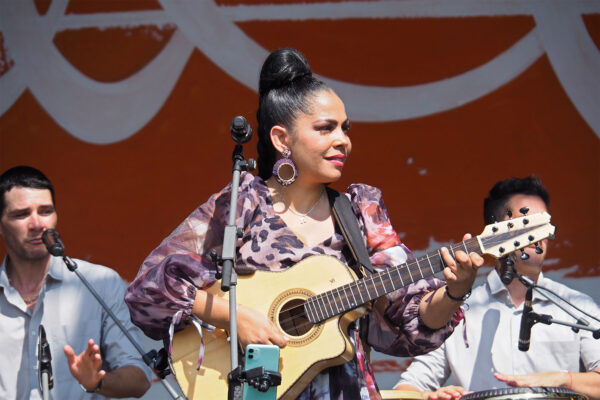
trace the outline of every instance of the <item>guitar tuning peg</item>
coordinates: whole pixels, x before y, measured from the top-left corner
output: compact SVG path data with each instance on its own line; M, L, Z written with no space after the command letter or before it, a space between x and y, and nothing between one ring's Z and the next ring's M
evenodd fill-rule
M521 250L521 257L520 255L521 260L525 260L529 259L529 255L522 249Z
M514 263L511 257L509 256L507 256L505 263L506 265L510 267L514 266Z
M539 247L539 243L537 241L535 244L535 250L536 254L542 254L543 252L543 250Z
M519 210L521 214L526 215L527 215L528 211L529 211L529 207L526 206L519 209Z
M512 218L512 211L510 210L506 210L507 216L510 218Z

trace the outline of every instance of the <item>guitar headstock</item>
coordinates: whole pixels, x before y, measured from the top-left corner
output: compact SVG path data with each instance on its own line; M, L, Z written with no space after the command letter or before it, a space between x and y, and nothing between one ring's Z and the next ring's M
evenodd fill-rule
M477 238L483 253L491 255L496 258L499 258L548 238L553 238L556 227L550 224L551 215L546 212L524 216L487 225L484 230Z

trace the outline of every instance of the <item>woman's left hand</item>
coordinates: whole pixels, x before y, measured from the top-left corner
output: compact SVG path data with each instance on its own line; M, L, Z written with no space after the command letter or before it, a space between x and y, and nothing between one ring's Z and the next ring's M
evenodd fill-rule
M422 297L419 307L419 313L424 324L431 329L439 329L445 326L452 319L461 303L459 300L470 291L477 274L477 270L484 262L483 258L476 253L472 253L468 255L463 251L455 251L455 257L451 256L448 249L444 247L441 250L442 257L446 266L443 271L447 284L447 296L443 290L436 290L431 292L431 295L426 295ZM470 239L472 235L466 234L464 240ZM455 297L451 300L449 296Z
M483 265L484 259L479 255L473 252L467 255L464 251L456 251L454 259L447 248L444 247L441 249L442 257L446 265L443 271L444 276L446 280L449 294L457 298L464 296L471 288L476 277L477 273L477 269ZM471 238L471 234L465 234L462 240L467 240Z

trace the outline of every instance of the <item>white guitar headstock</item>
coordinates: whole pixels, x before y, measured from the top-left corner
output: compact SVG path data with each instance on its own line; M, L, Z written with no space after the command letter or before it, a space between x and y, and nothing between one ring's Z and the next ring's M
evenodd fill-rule
M546 212L524 216L487 225L482 233L477 237L483 253L499 258L548 238L553 238L556 227L550 224L551 215Z

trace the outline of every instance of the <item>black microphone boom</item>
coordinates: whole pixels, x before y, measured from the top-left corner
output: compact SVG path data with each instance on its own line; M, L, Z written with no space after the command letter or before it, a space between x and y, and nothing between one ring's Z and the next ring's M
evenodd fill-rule
M527 290L524 305L520 328L520 332L518 348L519 350L524 352L528 351L530 345L530 341L531 329L533 325L533 321L531 316L532 310L532 287L528 287Z
M55 256L62 257L64 254L64 246L57 231L53 229L48 229L42 233L42 240L46 247L49 253Z

